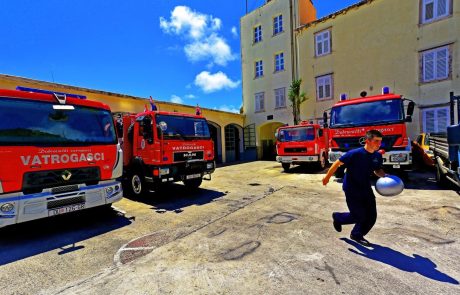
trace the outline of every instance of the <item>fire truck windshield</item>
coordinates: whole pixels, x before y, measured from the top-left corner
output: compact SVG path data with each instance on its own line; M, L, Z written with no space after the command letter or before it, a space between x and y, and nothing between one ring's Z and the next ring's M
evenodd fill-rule
M280 142L311 141L315 139L314 128L312 127L297 127L299 128L295 128L281 129L278 133L278 139Z
M390 99L388 100L380 100L376 101L338 106L333 107L331 111L330 127L333 128L374 125L381 125L399 123L404 122L404 110L403 101L400 99Z
M75 108L70 110L62 109L57 110L53 108L53 104L47 102L12 99L0 99L0 145L66 146L71 146L112 144L116 143L116 138L114 126L111 114L108 110L90 108L79 106L72 106Z
M210 135L209 128L206 120L204 119L189 117L185 117L169 115L163 115L159 114L155 116L157 125L161 122L166 122L166 129L162 133L163 139L209 139ZM158 135L161 136L161 132L159 130Z

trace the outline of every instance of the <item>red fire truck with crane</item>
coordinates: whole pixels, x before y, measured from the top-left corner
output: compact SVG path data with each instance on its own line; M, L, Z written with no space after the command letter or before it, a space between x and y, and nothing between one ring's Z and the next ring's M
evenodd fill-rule
M123 194L121 184L117 179L122 176L122 152L117 140L114 125L109 107L102 103L86 100L83 96L53 92L45 90L18 87L18 90L0 90L0 227L99 206L108 206L121 199Z
M123 127L123 143L124 159L123 157L125 191L136 197L146 195L150 190L157 191L166 183L182 181L187 189L197 189L201 184L203 179L210 180L211 176L215 169L214 152L214 145L210 135L208 124L197 107L197 115L162 111L155 110L151 111L147 110L138 114L127 114L122 117Z
M326 164L328 151L328 129L318 124L309 123L308 121L302 121L299 125L279 127L275 135L277 142L276 141L277 162L281 163L284 171L288 171L291 165L314 165L319 169L324 169Z
M365 142L365 133L372 128L378 130L383 134L383 138L380 152L383 154L383 163L385 166L399 171L410 170L412 165L411 142L407 133L406 123L411 122L415 104L401 95L390 93L389 87L382 87L382 95L369 96L363 91L360 98L348 99L345 94L341 94L341 100L335 104L330 111L330 121L329 128L330 132L329 157L329 162L333 163L349 150L363 146ZM405 103L407 101L407 114L405 117ZM327 119L326 111L323 116L326 123ZM343 170L338 172L338 176L342 176Z

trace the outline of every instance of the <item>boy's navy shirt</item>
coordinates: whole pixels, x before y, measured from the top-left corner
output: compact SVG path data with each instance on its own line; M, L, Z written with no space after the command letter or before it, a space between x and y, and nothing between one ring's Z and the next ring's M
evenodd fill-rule
M365 195L369 194L373 195L371 184L371 176L374 171L382 168L383 162L381 153L376 152L370 153L362 147L360 148L354 149L341 156L339 160L343 163L347 169L345 175L343 183L343 190L351 195Z

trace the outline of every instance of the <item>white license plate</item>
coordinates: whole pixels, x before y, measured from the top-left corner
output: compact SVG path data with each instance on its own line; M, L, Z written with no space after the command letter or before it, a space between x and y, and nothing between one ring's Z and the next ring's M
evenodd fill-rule
M400 168L400 165L399 164L395 164L394 166L393 164L393 168Z
M201 177L201 174L192 174L190 175L186 175L186 179L190 179L199 178Z
M72 212L84 209L85 208L85 204L83 203L81 204L76 204L64 207L54 209L47 211L50 213L47 215L51 216L63 214Z

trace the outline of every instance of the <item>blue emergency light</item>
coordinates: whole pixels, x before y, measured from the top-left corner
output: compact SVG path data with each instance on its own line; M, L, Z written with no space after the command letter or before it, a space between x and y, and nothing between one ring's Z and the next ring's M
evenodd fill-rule
M67 97L75 98L80 99L86 99L86 96L82 95L67 93L53 91L40 89L30 88L21 86L17 86L16 89L16 90L28 92L39 93L45 94L49 94L54 95L52 94L60 95L64 95Z
M387 86L386 86L382 88L382 94L385 94L383 95L388 94L390 93L390 88Z
M347 99L347 94L346 93L342 93L340 96L340 100L343 101Z

